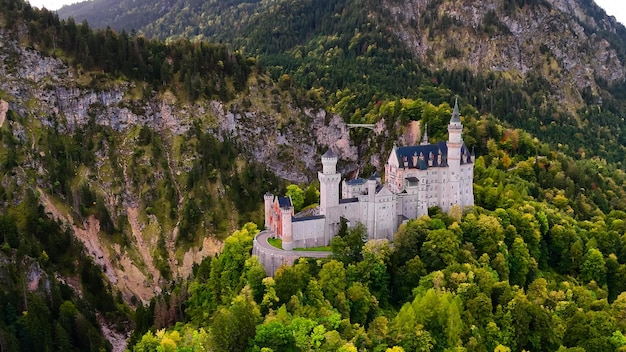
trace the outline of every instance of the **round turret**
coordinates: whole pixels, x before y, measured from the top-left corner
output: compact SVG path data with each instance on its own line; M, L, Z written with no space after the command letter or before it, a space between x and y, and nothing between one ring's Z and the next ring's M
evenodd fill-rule
M282 237L281 235L282 242L282 246L283 250L292 250L294 246L293 245L293 240L292 215L293 207L287 207L281 208L282 232Z
M269 229L271 225L271 216L272 202L274 197L270 192L266 192L264 196L264 214L265 222L264 224L266 229Z

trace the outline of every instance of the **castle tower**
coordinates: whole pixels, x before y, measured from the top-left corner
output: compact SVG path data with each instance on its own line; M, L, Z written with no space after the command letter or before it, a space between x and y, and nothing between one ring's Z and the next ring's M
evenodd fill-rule
M293 206L290 205L289 207L280 207L281 214L282 232L281 240L282 238L282 248L285 250L293 250L293 235L292 218Z
M455 105L448 128L449 137L447 143L447 157L449 169L447 189L446 190L444 199L442 203L442 209L447 212L453 204L461 204L460 194L461 196L460 188L461 154L461 149L463 145L462 134L463 127L460 119L460 115L458 105L458 99L455 99Z
M338 158L330 148L322 157L323 171L318 173L318 177L320 184L320 215L324 215L326 220L325 224L323 244L328 245L331 239L338 231L340 222L340 214L337 208L339 204L339 187L341 176L336 169Z
M264 222L265 229L270 229L271 223L272 202L274 197L270 192L268 192L264 195L264 199L265 223Z
M320 215L328 215L328 210L333 207L337 206L339 203L339 186L341 175L336 170L338 158L330 148L322 157L323 171L318 173L318 178L320 182Z
M367 181L368 196L367 199L367 216L366 223L368 238L375 238L376 222L376 184L376 173L373 173Z

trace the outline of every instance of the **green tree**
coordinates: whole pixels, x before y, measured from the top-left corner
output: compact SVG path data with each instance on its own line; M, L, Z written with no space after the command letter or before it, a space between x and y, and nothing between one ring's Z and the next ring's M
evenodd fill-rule
M256 325L260 321L261 315L257 306L253 299L249 290L245 289L239 294L228 308L222 308L217 311L212 321L210 335L210 343L213 350L218 351L229 351L227 352L245 351L248 347L249 342L256 336Z
M348 229L347 233L344 237L336 236L331 240L331 245L332 257L345 263L357 263L363 259L362 249L367 239L367 230L363 224L359 223L355 227Z
M604 285L606 282L606 271L607 271L604 258L602 254L598 249L594 248L590 248L587 253L586 257L581 267L580 279L584 282L595 281L599 285Z
M302 208L304 204L305 200L305 196L304 192L298 185L292 184L288 186L287 187L286 196L290 197L292 202L293 207L294 205L294 210L295 212L299 212Z
M447 229L439 229L428 232L427 238L422 247L420 256L426 267L431 270L437 270L442 269L451 264L456 263L460 245L459 237L454 232Z
M260 348L270 348L274 351L296 351L295 341L293 332L288 327L277 321L273 321L268 323L257 326L254 338L254 346Z
M509 280L512 285L524 286L526 284L527 276L530 270L531 264L531 259L530 254L524 240L520 237L516 237L509 253Z
M263 280L267 275L263 266L258 260L257 256L253 256L246 260L245 266L246 268L246 280L251 289L255 302L259 303L262 301L264 292Z
M345 272L344 264L335 260L331 260L323 265L318 275L319 279L319 283L322 289L325 298L331 302L335 302L337 296L344 293L346 288L346 270Z
M306 207L314 204L318 204L319 202L320 191L313 185L309 185L304 191L304 202L303 207Z

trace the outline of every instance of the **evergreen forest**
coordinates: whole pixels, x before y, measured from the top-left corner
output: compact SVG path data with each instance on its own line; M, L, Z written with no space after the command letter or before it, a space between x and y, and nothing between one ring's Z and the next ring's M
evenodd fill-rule
M516 81L501 72L434 68L416 59L397 40L385 35L387 9L375 1L203 1L203 5L220 7L224 17L205 20L220 25L165 36L166 26L138 15L130 25L155 29L154 39L134 30L91 27L90 22L61 19L51 11L34 9L22 0L0 0L0 28L8 43L0 52L6 72L17 71L21 53L10 45L64 62L78 77L75 88L100 92L119 82L130 82L133 114L142 115L140 101L172 94L182 106L218 101L228 108L254 109L251 82L262 82L277 115L295 107L325 109L348 123L380 123L386 128L382 135L358 130L349 133L362 161L387 154L412 121L427 125L431 141L445 140L453 99L459 98L466 145L475 151L474 184L476 207L444 213L438 207L400 227L393 242L367 239L364 227L343 228L330 244L332 256L318 260L301 259L269 276L251 251L253 239L263 224L262 195L267 191L292 195L302 209L314 207L318 196L316 183L288 184L253 158L246 143L218 133L210 117L198 116L180 136L139 124L124 132L101 122L95 106L87 123L70 130L61 116L51 114L39 120L28 109L37 104L25 93L0 90L0 99L9 103L0 133L0 351L113 351L102 325L127 336L128 351L626 351L626 175L623 170L626 132L623 122L625 85L598 81L599 90L580 89L582 104L571 110L555 97L555 83L535 71ZM147 257L153 261L161 288L148 300L123 295L107 270L59 217L45 210L44 199L70 214L77 227L97 219L100 239L139 257L122 193L133 192L152 239ZM222 242L221 251L193 265L189 277L177 276L175 259L209 236ZM454 19L436 15L440 1L432 1L421 21L434 32L456 26ZM501 4L510 12L550 5L545 1L506 1ZM599 32L625 57L624 27L614 32ZM508 35L495 15L485 17L481 31ZM368 173L377 169L371 161L355 166ZM462 54L452 46L446 55L453 58ZM179 16L197 15L180 8Z

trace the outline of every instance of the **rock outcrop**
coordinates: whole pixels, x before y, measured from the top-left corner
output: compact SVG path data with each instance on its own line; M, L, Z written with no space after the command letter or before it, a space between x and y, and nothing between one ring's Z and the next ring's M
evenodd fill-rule
M148 126L162 137L165 150L177 138L184 138L196 122L219 139L228 139L235 143L246 158L262 163L279 177L296 182L306 182L314 178L319 155L331 146L349 165L356 161L357 149L350 144L348 130L341 117L319 109L298 107L291 103L286 93L251 78L249 92L228 102L215 101L181 102L170 92L147 92L136 82L103 79L94 73L84 73L67 66L60 59L42 56L39 52L24 47L5 33L0 31L0 100L0 126L13 111L20 119L10 121L14 137L30 150L25 150L29 170L19 169L14 177L19 185L29 186L28 179L36 178L41 199L47 210L74 231L96 263L102 267L110 282L118 286L127 299L134 296L145 302L159 292L163 279L156 266L153 252L158 238L148 233L163 232L163 227L154 216L141 216L137 207L147 207L148 203L140 188L134 187L128 173L134 154L137 150L135 133L140 126ZM58 133L71 135L92 125L110 127L118 141L103 139L97 152L94 170L83 170L85 183L103 190L106 206L115 219L127 219L129 232L126 236L140 253L132 253L118 244L99 238L100 222L92 216L82 220L76 219L76 205L67 204L68 208L56 206L45 193L50 187L46 170L41 161L49 151L39 145L37 127L56 129ZM169 256L168 264L175 275L186 277L191 271L192 265L207 255L213 255L222 248L219 241L205 239L175 259L175 233L179 230L176 224L172 234L165 234ZM171 152L165 151L171 180L189 172L191 160L171 160ZM121 171L115 172L107 159L111 153L117 155ZM158 172L152 176L156 182L168 177ZM180 207L185 197L176 184ZM137 158L137 162L151 166L151 160ZM136 91L144 91L139 98Z
M558 100L579 108L583 102L580 92L587 86L595 93L599 88L597 83L598 79L610 84L623 81L626 76L625 61L602 33L615 33L620 25L611 17L592 15L601 11L595 4L583 5L577 0L554 0L507 10L505 2L456 0L451 1L411 0L402 2L386 1L387 5L395 20L394 31L398 36L420 60L434 69L461 69L468 68L474 72L499 72L509 79L518 80L525 78L531 72L547 80L558 94Z

